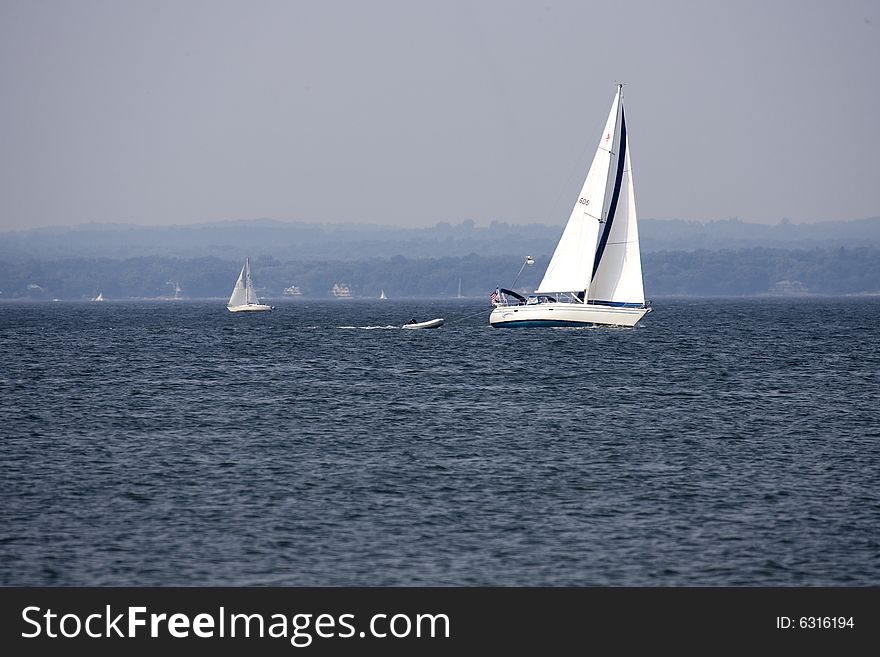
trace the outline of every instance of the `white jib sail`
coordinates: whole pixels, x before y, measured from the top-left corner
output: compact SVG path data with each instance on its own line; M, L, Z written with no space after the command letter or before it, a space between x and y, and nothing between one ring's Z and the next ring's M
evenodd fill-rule
M245 271L244 265L232 292L231 296L227 305L231 307L241 306L247 304L247 295L244 283Z
M617 139L616 133L620 92L618 88L594 158L581 191L551 260L536 293L587 291L592 276L595 254L603 213L607 211L606 192L609 182L611 166L616 161L614 146Z
M618 203L606 244L588 294L588 300L603 302L633 304L644 304L644 293L634 192L628 138L625 145L623 176Z
M254 288L249 265L249 260L247 259L245 268L246 274L246 304L258 304L259 302Z

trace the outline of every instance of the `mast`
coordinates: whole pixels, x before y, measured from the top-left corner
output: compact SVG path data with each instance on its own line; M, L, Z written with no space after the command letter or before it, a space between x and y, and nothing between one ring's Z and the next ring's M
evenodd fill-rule
M250 266L249 265L249 258L246 258L245 268L246 270L246 304L250 304L255 302L253 298L254 297Z

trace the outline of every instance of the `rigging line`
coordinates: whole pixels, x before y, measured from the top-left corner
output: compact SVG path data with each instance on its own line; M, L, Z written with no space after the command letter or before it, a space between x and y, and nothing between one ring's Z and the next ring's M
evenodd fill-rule
M590 142L585 140L585 144L575 163L570 168L570 173L563 186L561 187L557 196L544 219L545 224L549 222L551 217L555 212L560 200L565 192L570 186L575 175L584 168L581 165L585 155L590 147Z
M563 195L570 186L575 175L584 170L583 165L585 155L589 152L591 145L595 143L588 139L585 139L583 148L577 159L573 163L570 168L570 172L564 184L560 189L556 198L546 214L544 221L545 225L551 221L551 217L555 212L560 201ZM606 152L610 155L613 155L612 150L603 148L600 142L598 148ZM563 224L563 230L567 222L567 218ZM604 122L599 124L599 128L604 125Z
M456 318L449 321L447 324L450 324L462 321L466 319L469 319L476 316L481 315L487 312L485 309L465 316ZM491 309L488 309L488 312L491 312Z

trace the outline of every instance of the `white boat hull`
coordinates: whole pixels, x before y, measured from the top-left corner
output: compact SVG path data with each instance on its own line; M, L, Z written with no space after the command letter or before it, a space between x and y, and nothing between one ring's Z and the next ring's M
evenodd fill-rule
M632 327L648 312L650 308L638 307L608 306L576 303L541 303L543 304L495 307L490 316L490 325L497 328L510 327L566 327L592 325L607 325Z
M444 319L440 318L436 318L428 321L418 323L406 324L401 327L403 329L423 329L438 328L444 324Z
M275 308L269 305L261 304L245 304L247 305L235 306L227 306L227 309L231 312L235 313L240 312L254 312L271 311Z

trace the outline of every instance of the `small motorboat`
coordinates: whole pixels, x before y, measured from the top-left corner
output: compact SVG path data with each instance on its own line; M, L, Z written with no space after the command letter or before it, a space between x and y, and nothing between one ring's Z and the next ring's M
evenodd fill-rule
M412 320L400 328L404 329L424 329L437 328L443 325L445 320L442 318L436 318L434 319L422 322L416 322Z

